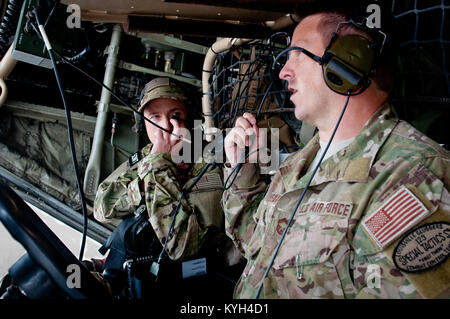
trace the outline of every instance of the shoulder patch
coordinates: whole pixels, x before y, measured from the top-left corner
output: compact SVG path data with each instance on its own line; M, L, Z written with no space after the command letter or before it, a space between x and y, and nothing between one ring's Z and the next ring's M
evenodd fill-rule
M421 225L408 233L400 240L395 248L393 255L393 260L397 268L405 272L413 273L425 271L434 268L445 261L450 256L450 223L446 222L435 222Z
M136 164L142 159L142 154L140 150L129 157L128 162L129 167L131 168Z
M381 249L387 247L390 243L419 222L424 218L429 215L429 211L419 199L408 189L404 186L403 186L385 201L378 210L377 210L365 219L363 226L366 231Z

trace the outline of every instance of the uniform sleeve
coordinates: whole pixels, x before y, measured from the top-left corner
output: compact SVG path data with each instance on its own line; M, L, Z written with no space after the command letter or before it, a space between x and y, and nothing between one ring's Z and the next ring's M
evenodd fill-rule
M254 216L263 197L266 186L265 182L261 177L259 171L258 166L254 164L244 164L241 169L232 186L224 192L222 199L222 204L225 216L225 229L227 234L233 241L236 246L247 258L250 254L248 251L249 244L255 230L257 224L255 220ZM225 181L233 169L227 168L225 171Z
M150 223L163 246L168 235L174 212L181 194L182 188L177 178L178 173L176 165L171 161L169 154L152 154L144 159L143 163L138 170L139 177L143 179L145 184L145 197ZM166 249L168 255L172 260L184 259L196 254L202 245L208 229L200 226L195 211L194 207L185 196L183 196L180 207L176 216L173 230L169 236Z
M422 161L412 161L401 165L389 174L390 178L374 202L372 206L386 202L388 195L401 186L406 186L430 212L428 216L399 236L390 244L382 250L370 243L370 236L359 228L354 239L359 252L368 258L355 266L355 282L359 277L364 284L358 291L357 298L382 298L391 297L396 294L404 298L450 298L450 259L435 266L428 266L440 256L438 241L433 237L436 233L419 232L426 239L411 240L407 247L399 244L409 242L409 238L422 236L413 233L408 237L409 232L413 229L420 229L421 226L437 224L441 225L450 224L450 195L448 191L450 176L448 168L450 163L448 158L432 157ZM424 270L406 272L394 266L394 259L403 261L407 265L414 265ZM372 271L367 270L366 273L360 273L359 269L372 269ZM376 210L370 206L366 209L370 212ZM436 238L442 238L439 233ZM395 250L401 248L400 253ZM450 241L447 236L446 243Z
M110 175L119 175L115 178L108 178L99 185L94 202L94 217L99 221L103 223L109 223L117 226L122 220L122 218L132 212L136 207L135 203L130 200L129 196L128 196L132 186L136 186L138 179L136 171L129 169L126 162ZM119 170L124 170L124 172L120 174ZM135 196L140 196L139 191Z

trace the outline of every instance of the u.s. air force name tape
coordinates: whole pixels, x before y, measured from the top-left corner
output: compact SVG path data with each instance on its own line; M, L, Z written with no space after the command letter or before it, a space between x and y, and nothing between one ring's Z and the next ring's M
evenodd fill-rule
M446 222L435 222L422 225L407 233L398 243L393 254L393 260L397 268L405 272L412 273L425 271L433 268L444 262L450 256L450 223Z

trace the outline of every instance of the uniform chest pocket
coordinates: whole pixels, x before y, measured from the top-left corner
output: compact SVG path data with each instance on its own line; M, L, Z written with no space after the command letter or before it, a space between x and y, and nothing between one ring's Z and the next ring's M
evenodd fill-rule
M277 256L274 262L274 269L281 269L294 266L325 263L332 253L345 238L348 227L348 219L331 219L325 216L303 216L297 220L288 232Z

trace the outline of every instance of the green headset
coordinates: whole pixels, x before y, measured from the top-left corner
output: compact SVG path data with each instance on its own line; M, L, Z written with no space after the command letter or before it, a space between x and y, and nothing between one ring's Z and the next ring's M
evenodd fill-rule
M289 47L278 54L271 68L274 69L276 61L284 54L293 50L298 50L322 65L323 75L324 81L330 89L339 94L346 95L354 95L362 93L371 84L371 78L375 75L376 63L377 58L381 55L386 38L385 34L379 30L370 29L363 24L359 24L351 20L345 22L339 23L322 57L317 56L305 49L300 47ZM382 39L378 36L373 37L377 40L371 41L364 37L355 34L338 37L338 30L344 24L351 24L355 27L371 34L376 31L377 35L381 35Z

